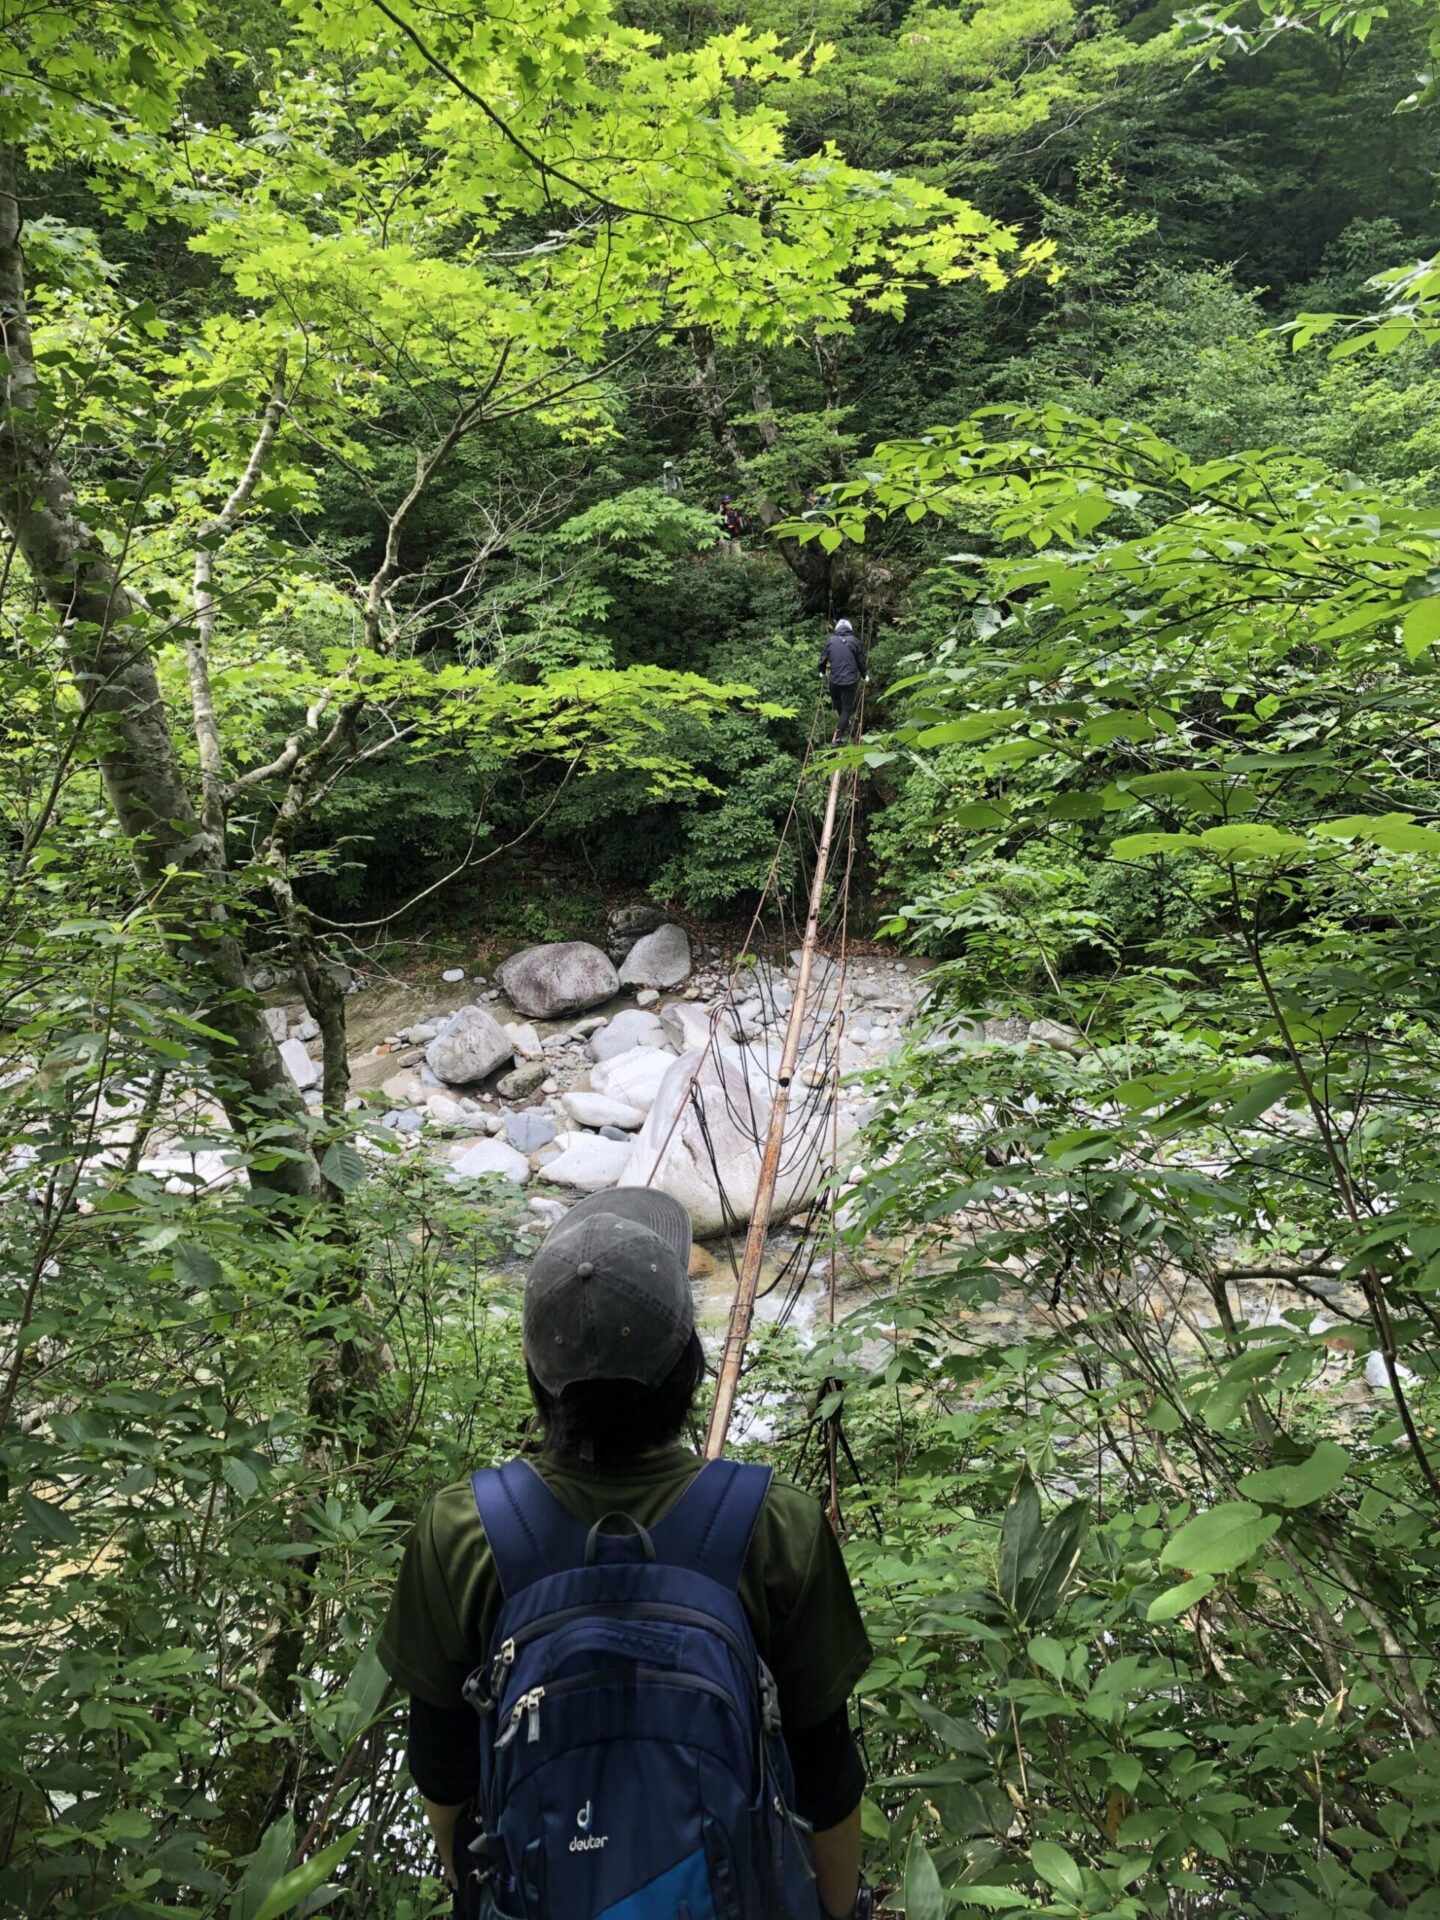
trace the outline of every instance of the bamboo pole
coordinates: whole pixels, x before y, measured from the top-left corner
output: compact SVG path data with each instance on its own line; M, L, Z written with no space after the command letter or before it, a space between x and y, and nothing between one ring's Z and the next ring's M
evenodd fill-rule
M839 768L831 777L817 855L794 1000L788 1021L772 1103L772 1110L754 1203L726 1337L705 1446L707 1460L721 1456L730 1425L744 1355L752 1327L759 1276L783 1144L791 1090L800 1048L842 772Z

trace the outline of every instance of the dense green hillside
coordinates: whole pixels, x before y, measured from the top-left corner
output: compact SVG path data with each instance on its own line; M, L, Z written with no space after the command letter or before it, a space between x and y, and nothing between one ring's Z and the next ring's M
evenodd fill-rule
M1083 1920L1369 1920L1440 1915L1440 1492L1436 642L1440 642L1440 299L1435 10L1428 0L1179 7L1044 0L517 1L503 8L398 0L14 0L0 11L0 729L0 1913L412 1919L449 1911L401 1762L401 1711L372 1649L407 1527L431 1490L518 1445L530 1412L513 1308L540 1214L495 1173L457 1184L388 1123L391 1015L442 1014L441 967L482 978L513 947L605 936L607 909L643 899L678 917L717 984L770 877L798 789L807 822L831 724L815 662L831 622L849 617L871 655L848 927L932 967L924 1006L902 997L852 1093L858 1169L841 1212L856 1284L835 1333L762 1342L763 1455L809 1484L830 1460L877 1660L860 1688L867 1858L891 1910L918 1920L1010 1910ZM778 853L778 893L801 904L809 840L792 831ZM319 1048L308 1089L276 1046Z

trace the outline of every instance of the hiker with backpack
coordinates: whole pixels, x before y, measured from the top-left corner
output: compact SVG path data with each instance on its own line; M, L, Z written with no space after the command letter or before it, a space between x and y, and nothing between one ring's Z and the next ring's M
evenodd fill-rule
M744 516L733 501L733 497L729 493L722 495L717 515L717 523L721 536L731 554L739 554L745 529Z
M828 670L831 700L836 712L836 723L830 744L839 744L850 739L854 711L860 687L868 682L868 664L863 643L853 631L850 620L841 618L824 641L818 670L823 678Z
M871 1655L837 1542L817 1502L760 1466L703 1461L681 1441L705 1373L689 1278L691 1223L678 1201L649 1189L621 1188L588 1196L554 1227L529 1266L521 1325L527 1376L544 1438L539 1451L442 1490L423 1512L408 1546L378 1650L384 1667L410 1698L408 1759L452 1886L457 1916L494 1920L863 1920L871 1908L859 1871L863 1767L848 1724L848 1700Z

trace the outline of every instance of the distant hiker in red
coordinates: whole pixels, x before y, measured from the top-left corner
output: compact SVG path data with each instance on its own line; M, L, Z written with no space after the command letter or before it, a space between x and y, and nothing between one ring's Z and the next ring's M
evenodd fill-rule
M745 531L745 522L742 514L734 504L731 495L725 494L721 499L717 520L721 534L729 544L731 552L738 552L741 539Z
M860 686L868 679L868 665L864 647L847 619L840 619L825 640L819 662L819 672L823 678L828 670L831 700L836 712L836 725L831 744L838 744L850 738L854 711Z

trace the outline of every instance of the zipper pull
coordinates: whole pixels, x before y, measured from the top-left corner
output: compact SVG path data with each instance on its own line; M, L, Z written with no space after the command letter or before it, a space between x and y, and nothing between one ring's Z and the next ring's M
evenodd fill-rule
M505 1747L513 1741L527 1715L529 1719L527 1742L537 1742L539 1737L539 1704L546 1691L543 1686L532 1689L518 1698L512 1707L508 1723L495 1742L496 1751Z
M503 1691L505 1677L517 1656L513 1637L505 1640L492 1660L491 1667L491 1692L498 1699Z

